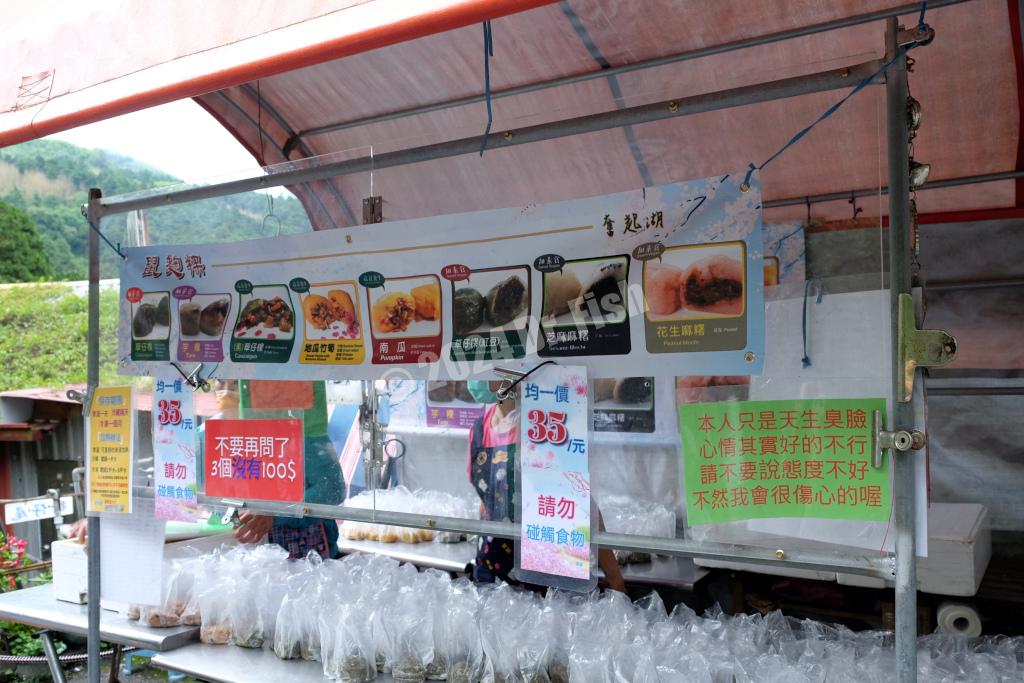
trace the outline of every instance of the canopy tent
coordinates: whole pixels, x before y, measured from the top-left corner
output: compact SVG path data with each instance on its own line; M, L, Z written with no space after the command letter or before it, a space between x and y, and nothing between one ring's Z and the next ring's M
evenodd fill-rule
M4 41L0 54L13 73L38 75L0 88L0 144L11 144L100 118L192 95L266 166L325 154L359 157L483 134L485 121L482 19L507 14L493 22L494 56L490 61L495 131L512 131L537 124L850 67L881 57L883 22L862 20L902 7L905 26L917 23L916 7L890 1L792 2L624 3L608 0L564 0L560 2L370 2L290 3L285 9L249 8L244 22L237 22L233 2L148 10L144 20L124 24L124 2L68 17L62 25L48 26L46 42L32 31ZM317 230L361 222L361 200L372 193L383 195L386 220L587 196L729 171L762 163L845 92L834 90L487 152L488 160L465 155L374 172L346 176L295 187ZM914 157L932 165L932 181L1018 170L1020 140L1018 0L932 1L926 17L939 38L926 50L916 52L910 91L922 104L924 120ZM813 205L815 217L844 219L852 214L845 195L854 189L876 194L886 174L882 89L868 88L764 170L763 189L767 208L789 198L799 203L768 210L768 220L804 218L803 195L840 194L845 199ZM923 191L918 199L921 214L1017 208L1017 181L1006 180ZM87 43L125 47L105 60L81 60L66 46ZM806 27L839 21L849 26L776 41ZM861 199L868 215L886 213L884 200ZM199 28L191 18L199 11L210 18Z

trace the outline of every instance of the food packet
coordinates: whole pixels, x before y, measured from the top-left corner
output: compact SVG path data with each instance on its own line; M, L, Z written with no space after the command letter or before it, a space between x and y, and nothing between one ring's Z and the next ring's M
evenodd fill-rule
M139 606L139 623L144 626L156 628L174 627L181 624L180 614L184 610L185 602L181 593L181 584L179 580L183 566L177 562L165 562L163 568L163 576L161 590L161 604L153 606Z
M447 680L451 683L478 683L483 673L484 657L478 622L478 616L481 605L479 593L474 584L464 577L451 584L444 614L443 639L443 649L447 666ZM435 655L437 640L435 636Z
M483 650L486 656L485 669L482 680L486 683L512 683L516 679L518 664L515 649L515 642L508 639L516 635L510 618L516 607L516 591L507 584L501 583L494 587L487 587L482 591L485 595L480 616L480 628Z
M196 602L202 617L202 623L200 631L200 639L203 643L221 645L229 644L231 637L229 613L234 595L234 577L227 572L229 565L218 555L213 555L208 561L204 561L203 584L197 588Z
M310 557L303 561L300 571L287 578L285 593L276 617L273 641L273 650L276 656L282 659L307 658L307 650L311 641L309 631L316 626L314 618L316 607L320 603L314 599L318 590L317 580L321 563ZM311 553L319 560L319 554Z
M396 683L421 683L426 680L426 668L433 658L433 614L422 610L422 598L412 586L402 586L392 602L383 608L383 626L391 656L391 675Z

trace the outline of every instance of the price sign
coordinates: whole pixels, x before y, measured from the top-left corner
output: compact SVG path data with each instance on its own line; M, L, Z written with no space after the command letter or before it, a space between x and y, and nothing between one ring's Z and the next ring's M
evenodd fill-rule
M204 445L207 495L247 499L301 502L304 497L303 439L302 421L295 419L262 419L258 420L211 420L206 423Z
M529 427L527 433L528 440L536 444L549 443L556 446L565 443L568 439L568 431L565 424L567 417L567 413L558 411L546 411L538 409L529 411L528 416Z
M586 367L548 366L534 373L523 383L521 442L522 535L517 556L517 575L524 580L584 590L590 581L590 496L588 452L589 396Z
M155 375L153 398L155 423L153 429L154 475L156 491L155 513L159 519L194 522L197 514L196 481L196 423L192 388L184 383L179 373L171 367L163 366Z

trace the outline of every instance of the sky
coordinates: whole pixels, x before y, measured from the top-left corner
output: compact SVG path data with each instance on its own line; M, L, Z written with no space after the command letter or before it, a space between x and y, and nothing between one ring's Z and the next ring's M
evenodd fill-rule
M250 175L260 169L254 157L222 126L191 99L185 99L54 134L49 138L70 142L82 147L103 149L136 159L188 182L207 181L225 176Z

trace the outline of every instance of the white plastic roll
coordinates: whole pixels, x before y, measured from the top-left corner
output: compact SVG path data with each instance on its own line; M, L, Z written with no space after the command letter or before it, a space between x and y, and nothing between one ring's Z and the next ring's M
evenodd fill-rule
M939 605L937 613L937 621L939 629L945 633L970 637L979 637L982 633L982 626L980 616L974 608L966 604L950 602L944 602Z

